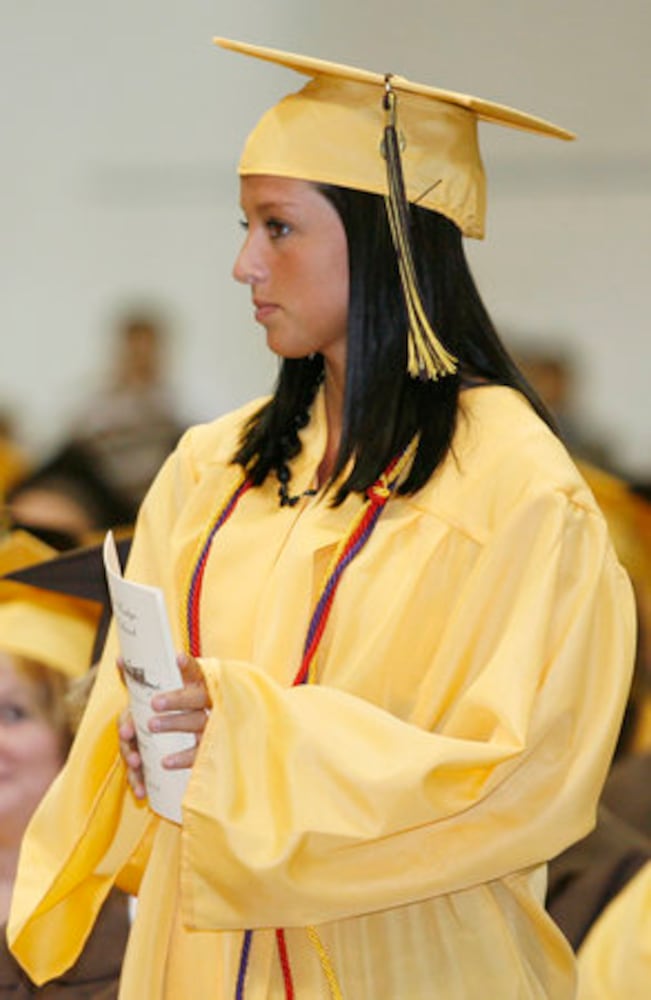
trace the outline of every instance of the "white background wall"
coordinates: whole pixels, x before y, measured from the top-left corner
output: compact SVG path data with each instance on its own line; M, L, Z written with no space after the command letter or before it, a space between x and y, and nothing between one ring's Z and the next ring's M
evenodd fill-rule
M488 234L485 243L468 246L478 282L496 322L520 340L570 344L582 362L581 401L584 417L615 444L621 466L634 475L651 475L649 296L651 273L651 4L646 0L399 0L239 0L111 0L3 0L0 45L0 400L15 407L30 446L45 451L58 440L72 405L103 371L114 312L126 302L150 300L169 310L174 326L174 382L188 419L209 418L269 387L276 369L251 318L247 294L230 279L230 265L240 238L235 169L243 138L263 109L303 81L295 74L213 48L210 37L220 34L403 75L514 105L577 131L580 140L572 145L483 125L481 137L489 180Z

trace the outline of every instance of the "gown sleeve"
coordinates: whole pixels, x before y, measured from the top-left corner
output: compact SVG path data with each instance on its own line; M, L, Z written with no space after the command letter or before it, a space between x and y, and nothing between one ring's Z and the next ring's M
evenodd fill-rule
M91 695L67 761L32 817L22 843L7 932L10 949L36 983L60 974L74 963L90 933L102 905L114 884L136 894L159 819L129 793L125 769L118 750L117 717L127 704L127 696L116 669L117 643L111 626ZM174 519L179 499L194 477L193 465L182 446L162 469L144 506L155 509L155 521L164 532ZM149 530L150 518L146 513L137 527L128 567L141 582L156 582L161 567L155 565Z
M647 863L605 909L590 931L578 952L579 983L578 1000L617 1000L622 997L640 998L648 996L651 982L651 863Z
M185 921L198 929L276 926L303 926L375 911L470 887L546 861L592 828L598 797L615 743L629 687L635 631L633 600L629 581L614 556L602 516L557 490L523 498L487 541L441 634L428 636L431 651L410 718L401 719L369 700L325 684L286 689L253 664L215 659L202 660L214 705L184 802L182 893ZM373 665L379 679L403 668L391 642L392 656ZM404 657L409 657L411 634L403 634Z

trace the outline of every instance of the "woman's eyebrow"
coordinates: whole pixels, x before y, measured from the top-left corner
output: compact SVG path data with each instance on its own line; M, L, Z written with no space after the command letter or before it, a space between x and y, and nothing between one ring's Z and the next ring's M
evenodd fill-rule
M259 212L284 211L288 209L292 209L296 207L296 202L291 200L277 200L273 199L267 201L255 204L252 208Z

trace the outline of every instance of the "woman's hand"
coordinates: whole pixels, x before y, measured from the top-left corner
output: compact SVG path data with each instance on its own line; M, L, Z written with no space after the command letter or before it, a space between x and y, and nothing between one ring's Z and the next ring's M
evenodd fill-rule
M128 780L136 799L144 799L146 795L142 762L139 752L134 720L129 709L125 709L118 718L119 749L127 768L127 774Z
M163 766L169 769L189 768L193 766L212 703L200 666L195 659L185 654L179 654L177 661L183 680L183 687L177 690L154 695L150 704L155 713L149 721L148 726L153 733L177 731L194 733L196 743L193 747L162 759ZM142 760L139 751L135 724L131 712L127 709L118 717L119 749L127 768L128 781L137 799L142 799L146 797ZM122 663L118 660L118 668L123 677Z
M183 680L183 687L175 691L160 693L153 696L151 704L156 714L149 720L148 727L153 733L176 731L194 733L196 746L163 758L162 765L169 769L189 768L193 766L212 703L201 668L194 658L186 654L179 654L177 661Z

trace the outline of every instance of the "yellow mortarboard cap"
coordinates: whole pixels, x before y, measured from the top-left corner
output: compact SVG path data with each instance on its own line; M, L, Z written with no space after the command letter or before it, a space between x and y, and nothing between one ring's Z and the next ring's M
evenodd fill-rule
M57 550L31 534L21 529L0 533L0 577L52 558L57 555Z
M102 604L97 600L49 589L48 577L59 564L58 552L24 531L14 531L0 538L0 648L11 654L36 660L71 677L82 676L90 665L98 626L102 612ZM18 577L29 569L33 571L39 584L19 582L13 576Z
M213 41L224 48L290 68L312 78L299 92L290 94L265 113L246 141L239 167L240 174L272 174L387 195L387 172L382 146L385 117L384 103L386 75L219 37ZM480 238L484 235L485 207L485 179L477 138L477 120L481 120L566 140L574 138L572 133L544 120L506 106L459 93L416 83L396 75L390 75L390 84L396 100L398 130L406 196L409 201L439 212L454 221L465 235Z

